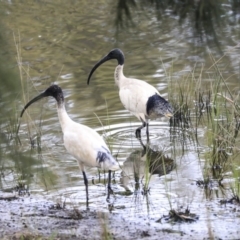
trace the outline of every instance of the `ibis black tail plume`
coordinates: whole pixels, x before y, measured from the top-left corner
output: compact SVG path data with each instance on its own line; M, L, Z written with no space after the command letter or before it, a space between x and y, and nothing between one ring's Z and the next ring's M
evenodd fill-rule
M116 48L116 49L111 50L110 52L99 61L98 61L92 69L88 77L88 81L87 82L89 86L90 79L95 70L101 65L105 62L112 59L116 59L117 60L119 65L123 65L124 63L124 56L123 52L119 49Z

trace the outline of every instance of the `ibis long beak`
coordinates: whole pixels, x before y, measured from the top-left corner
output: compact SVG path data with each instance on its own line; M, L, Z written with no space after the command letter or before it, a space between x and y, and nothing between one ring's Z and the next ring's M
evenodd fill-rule
M92 69L88 77L87 85L88 84L89 86L90 79L95 70L101 65L105 62L112 59L113 58L110 58L107 54L106 56L102 58L99 62L98 61Z
M22 117L22 116L27 108L33 103L43 98L49 96L45 93L47 92L44 92L40 94L28 102L24 107L21 113L20 117Z

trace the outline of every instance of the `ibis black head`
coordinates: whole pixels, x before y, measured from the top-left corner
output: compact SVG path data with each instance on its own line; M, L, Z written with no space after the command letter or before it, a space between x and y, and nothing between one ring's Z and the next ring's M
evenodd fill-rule
M88 85L90 81L90 79L95 70L101 65L105 62L112 59L116 59L118 61L118 65L123 65L124 63L124 55L122 51L119 49L117 48L112 50L98 62L95 65L92 69L88 77Z
M24 107L21 113L20 117L22 117L23 114L28 107L33 103L45 97L47 97L51 96L55 98L59 106L64 100L64 98L62 90L59 86L54 84L55 85L52 85L48 88L42 93L37 96L28 102Z

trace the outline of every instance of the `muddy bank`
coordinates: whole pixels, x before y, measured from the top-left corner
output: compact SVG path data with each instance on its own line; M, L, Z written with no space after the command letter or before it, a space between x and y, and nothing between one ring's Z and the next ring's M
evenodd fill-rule
M166 209L161 213L151 203L152 213L148 214L142 212L132 211L128 204L123 204L123 202L113 202L110 204L103 200L101 205L95 205L94 202L90 202L90 208L88 211L81 203L73 204L50 200L48 195L43 196L38 194L25 195L21 196L16 194L0 192L0 239L65 239L140 239L195 239L239 239L240 235L239 225L240 209L240 204L223 204L218 201L212 201L202 205L195 205L191 207L191 213L196 213L199 217L196 221L174 222L175 221L167 222L163 216L170 211ZM204 209L208 209L208 217L204 216ZM163 204L164 198L158 200ZM127 196L128 200L131 201L131 196ZM140 205L144 205L143 201Z
M125 218L119 214L113 212L111 213L93 210L80 210L76 208L72 208L67 206L63 207L53 202L46 200L39 196L33 196L15 197L11 195L6 195L0 199L1 208L0 209L1 216L0 227L0 237L4 239L15 238L21 238L22 235L35 237L40 236L62 239L104 239L108 237L115 239L137 239L144 237L151 239L159 239L159 230L152 227L142 219L136 222L132 222ZM161 236L163 237L163 231L161 231Z
M185 233L178 231L172 231L172 229L163 229L161 225L147 218L135 217L133 222L131 218L126 217L122 214L114 212L114 208L109 209L109 212L99 209L99 211L93 210L83 210L67 206L61 206L55 202L49 201L40 196L26 196L20 197L9 194L5 194L0 201L0 212L1 216L0 227L0 235L1 239L37 239L41 238L62 239L138 239L142 238L147 239L165 239L169 237L178 239L185 236ZM116 209L120 207L115 205ZM22 238L23 235L27 238Z

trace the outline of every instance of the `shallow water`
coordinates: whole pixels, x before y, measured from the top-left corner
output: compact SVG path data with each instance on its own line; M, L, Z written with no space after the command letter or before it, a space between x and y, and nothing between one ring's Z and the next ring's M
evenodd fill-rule
M68 113L72 119L95 129L104 137L122 169L115 173L113 185L114 195L109 202L115 207L112 211L123 215L134 222L139 218L153 226L158 225L155 221L170 210L170 206L175 209L189 207L191 211L199 215L199 220L191 224L172 225L163 221L161 227L184 232L187 237L195 235L197 240L203 237L212 237L226 238L231 234L232 239L240 235L236 226L239 224L239 214L219 204L219 200L224 197L218 188L214 189L206 196L206 191L196 186L196 181L203 178L202 167L204 163L203 154L208 146L201 144L199 148L189 139L185 141L183 150L183 137L180 128L171 133L168 119L164 118L150 123L150 149L157 151L163 151L165 156L173 159L174 166L169 174L153 174L149 185L151 194L144 196L141 192L146 173L144 158L139 160L138 170L140 188L136 189L132 163L130 159L131 154L142 151L142 146L135 137L135 130L140 124L136 118L132 116L124 109L119 100L117 87L114 85L113 74L116 62L107 62L94 73L89 86L87 86L87 77L93 65L112 48L119 47L124 51L126 59L124 75L145 80L153 85L167 98L171 81L177 82L193 73L196 79L201 76L203 66L207 69L201 84L208 87L215 78L211 53L217 61L224 54L218 66L223 76L227 78L228 85L235 93L239 93L239 68L240 50L236 46L239 42L239 24L224 27L224 36L220 36L221 50L213 43L199 42L192 36L191 25L188 21L181 28L175 19L170 17L158 22L153 15L144 16L144 10L138 9L138 14L132 18L140 23L136 26L117 30L114 24L116 6L114 1L78 1L0 1L3 12L3 22L7 30L6 37L9 41L7 54L14 57L16 53L12 32L20 39L20 46L23 65L29 68L29 73L23 73L24 81L27 85L24 94L21 90L15 100L19 114L25 103L20 96L24 95L30 99L34 97L53 82L59 84L63 89ZM23 155L30 156L33 162L26 162L24 171L32 175L28 183L32 194L39 193L52 200L65 203L85 209L85 190L82 175L74 158L67 153L63 145L61 131L56 112L55 99L46 99L31 106L28 111L31 119L25 116L22 120L19 134ZM87 169L87 175L90 181L94 179L94 184L90 183L89 191L90 197L90 209L94 210L109 211L109 204L106 200L106 189L103 172L99 183L99 175L97 169ZM9 174L6 182L2 183L3 189L12 188L15 182ZM200 126L198 130L199 143L204 143L205 126ZM37 147L36 133L41 132L41 149ZM30 149L28 127L36 148ZM143 142L146 143L146 132L142 130ZM127 193L126 189L130 190L131 194Z

